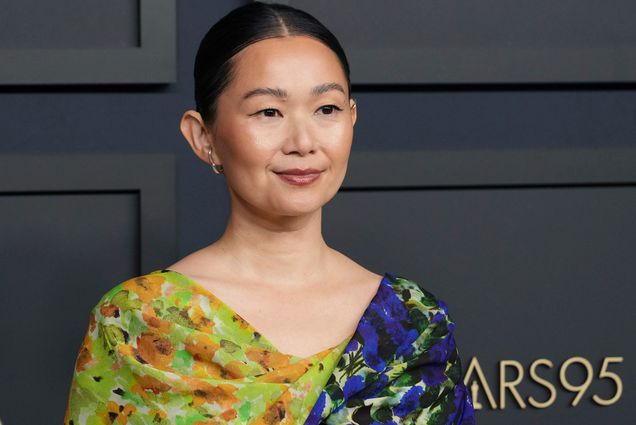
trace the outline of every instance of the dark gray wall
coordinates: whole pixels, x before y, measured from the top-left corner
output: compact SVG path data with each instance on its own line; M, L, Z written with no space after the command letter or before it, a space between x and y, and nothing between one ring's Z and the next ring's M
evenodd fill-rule
M245 1L220 1L189 0L178 2L178 67L177 84L161 86L0 87L0 154L15 153L172 153L176 155L176 174L178 255L182 256L214 240L223 230L228 209L228 201L222 177L212 174L210 168L194 157L178 130L179 118L184 110L193 106L192 65L198 42L210 25L227 12ZM359 110L353 152L408 150L465 150L543 148L577 148L636 147L636 84L617 86L553 86L389 87L353 87ZM508 354L527 368L530 360L544 354L555 362L577 354L573 351L554 353L539 350L526 355L513 351L489 354L494 359L502 359ZM460 323L465 316L456 289L443 289L446 281L438 281L436 292L450 304ZM599 352L581 354L600 363L599 355L621 355L625 353ZM388 267L390 271L418 277L420 272L403 272L405 264ZM464 337L473 352L468 354L480 354L475 338ZM490 330L483 331L489 345L500 344ZM483 366L494 377L496 364L491 362ZM537 202L543 202L550 193L537 192ZM484 318L483 327L488 330L488 320L498 320L496 316ZM435 245L427 243L427 250L435 253ZM534 418L541 422L540 412L532 412ZM594 364L595 376L599 373L600 364ZM543 399L543 394L538 389L534 397ZM608 385L604 396L610 395L613 389ZM429 197L422 200L424 204L436 200ZM584 423L571 417L568 423ZM485 195L492 197L498 195L494 191ZM509 198L510 205L516 205L516 200ZM527 233L532 235L532 229L528 223ZM408 228L400 228L396 232L407 232ZM626 328L624 335L630 335L630 328ZM450 220L449 229L456 229ZM429 251L422 251L425 258Z
M52 3L35 0L5 1L1 2L3 15L3 24L0 28L0 49L31 48L115 48L139 46L138 22L139 8L138 2L127 0L115 0L105 3L98 0L65 0L61 2ZM73 22L63 31L59 30L60 22Z
M512 83L633 82L636 78L636 5L632 0L612 0L611 5L597 0L514 0L484 0L477 2L470 0L400 0L397 7L387 7L388 0L343 1L339 0L286 0L285 3L307 11L319 19L335 32L347 52L353 74L352 81L359 84L490 83Z
M174 162L171 154L35 155L0 155L0 272L0 328L3 338L0 349L0 420L4 425L61 422L71 381L74 361L88 324L88 313L109 289L129 278L169 264L176 255L174 192ZM31 408L32 398L23 396L35 390L45 394L37 409Z
M178 121L183 111L193 106L192 66L199 40L213 22L243 1L188 0L178 2L178 72L176 84L163 86L43 87L0 88L0 153L116 152L171 152L177 154L177 174L179 253L183 254L207 243L222 232L228 205L222 180L192 154L178 130ZM608 86L550 87L517 87L499 88L487 87L428 89L412 87L353 90L358 101L359 117L355 132L353 151L376 151L400 149L456 149L570 147L621 147L636 146L636 85L617 87ZM209 197L201 197L200 193L209 193Z

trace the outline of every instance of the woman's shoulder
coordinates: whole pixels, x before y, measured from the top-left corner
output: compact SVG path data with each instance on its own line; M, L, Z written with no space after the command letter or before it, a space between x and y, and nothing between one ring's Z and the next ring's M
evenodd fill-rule
M343 270L348 270L350 275L358 276L354 280L362 282L375 281L376 294L370 306L382 304L381 309L386 309L387 314L408 314L412 320L427 324L428 320L419 320L423 317L434 319L433 323L450 322L448 314L448 307L445 301L431 292L423 281L411 278L404 275L385 271L378 287L377 280L379 275L367 269L342 253L334 250L334 254L339 258ZM355 288L357 293L359 288Z
M407 291L411 295L417 295L418 298L427 305L434 306L446 306L443 300L437 297L425 283L423 279L415 279L399 274L390 272L386 272L385 275L388 279L395 290Z
M115 285L102 296L95 309L112 309L129 310L140 309L145 305L153 306L170 304L177 305L190 299L193 292L197 292L198 288L186 277L168 269L157 269L148 273L131 277Z
M432 320L435 323L442 322L452 322L446 302L431 291L423 281L419 279L413 279L400 274L385 272L385 279L394 291L395 295L407 308L409 316L418 316L422 315L428 319L427 322Z
M232 320L231 312L224 310L221 303L212 296L203 288L190 278L175 271L167 269L158 269L146 274L132 277L116 285L105 294L91 311L88 317L93 330L94 324L111 329L118 328L131 335L135 335L147 328L159 329L163 332L176 328L212 332L216 326L222 326Z

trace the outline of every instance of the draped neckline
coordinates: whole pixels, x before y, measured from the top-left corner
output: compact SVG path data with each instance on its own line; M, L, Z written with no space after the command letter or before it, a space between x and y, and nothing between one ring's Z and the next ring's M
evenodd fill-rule
M243 322L248 327L250 331L259 334L259 341L267 346L272 350L295 361L304 361L323 356L332 350L339 349L342 351L356 333L360 323L367 315L369 311L380 296L381 288L385 281L389 282L388 277L389 273L385 271L382 277L371 300L358 321L358 325L355 331L344 339L340 343L308 356L302 356L281 352L269 339L269 338L238 313L229 305L207 288L195 280L184 274L171 269L158 269L149 274L164 273L172 273L186 280L191 286L196 288L199 292L204 294L209 298L217 302L223 308Z

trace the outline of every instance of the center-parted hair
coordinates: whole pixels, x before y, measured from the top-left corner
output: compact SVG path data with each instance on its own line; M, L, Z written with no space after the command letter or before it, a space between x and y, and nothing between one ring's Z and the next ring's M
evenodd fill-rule
M197 51L194 68L196 110L201 114L206 124L215 121L218 97L233 79L234 65L233 57L244 48L258 41L270 38L292 36L309 36L320 41L332 50L338 57L346 78L349 96L351 96L351 89L349 65L344 51L335 36L321 23L307 12L283 4L268 4L260 2L253 2L233 10L211 27L202 40Z

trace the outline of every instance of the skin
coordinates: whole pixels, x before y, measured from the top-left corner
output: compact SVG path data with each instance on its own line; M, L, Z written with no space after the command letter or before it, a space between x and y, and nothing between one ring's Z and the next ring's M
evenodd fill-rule
M246 320L282 352L305 357L338 344L353 333L361 316L375 294L382 276L366 269L325 243L321 229L322 208L337 192L345 176L358 109L347 91L347 81L336 54L321 42L307 36L288 36L263 40L249 45L235 56L233 80L219 97L216 117L213 123L205 123L198 112L190 109L184 113L180 126L182 133L196 155L209 166L208 147L212 147L214 163L223 165L230 198L231 212L224 234L212 244L190 254L167 268L183 273L205 287ZM283 181L276 173L286 169L311 167L322 171L321 176L309 186L295 186ZM244 95L257 88L283 89L287 95L284 99L267 93L244 99ZM310 92L315 86L333 83L340 85L344 90L330 89L316 96Z

